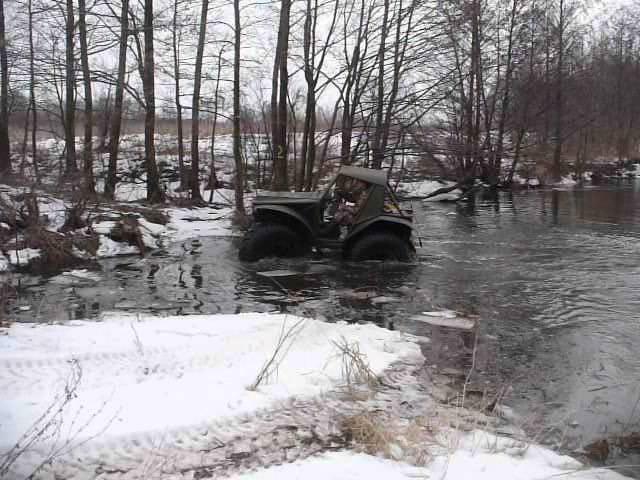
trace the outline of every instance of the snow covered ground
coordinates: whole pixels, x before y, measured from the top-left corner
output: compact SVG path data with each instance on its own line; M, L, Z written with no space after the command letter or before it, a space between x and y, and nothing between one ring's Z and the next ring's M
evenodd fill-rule
M260 410L275 408L284 402L319 396L345 383L345 360L337 345L346 342L363 356L372 372L380 373L396 361L420 361L419 346L410 337L368 324L360 325L332 324L285 315L257 314L169 317L106 316L102 322L73 321L60 325L13 324L0 338L0 449L7 452L14 445L31 445L14 466L17 472L26 473L53 451L65 451L81 443L86 456L112 449L104 444L137 443L149 447L172 432L211 441L206 432L215 429L210 423L251 415ZM130 456L144 455L144 448L133 448ZM97 467L85 459L83 470ZM183 440L185 449L196 440Z
M393 480L424 479L453 480L546 480L554 478L566 478L572 480L621 480L626 478L612 471L604 469L588 469L570 457L562 456L544 448L498 437L481 431L476 431L468 434L462 434L458 439L458 446L449 452L436 455L425 467L418 467L361 453L346 451L326 453L309 459L232 477L232 480L313 480L317 479L344 480L376 479Z
M23 478L41 466L43 478L83 479L87 478L170 479L231 477L237 480L302 479L316 478L342 480L366 478L397 479L417 478L501 480L539 480L556 476L586 480L616 480L624 478L606 470L586 470L578 462L538 446L477 431L465 432L445 426L429 446L429 456L413 466L403 462L416 460L403 454L411 442L390 449L392 460L351 451L339 425L339 417L365 411L386 412L390 431L394 415L428 415L439 419L437 408L424 397L428 385L413 373L424 367L418 338L368 324L359 325L333 324L281 314L254 313L233 315L146 317L110 314L99 322L79 321L47 325L14 324L0 332L0 474L8 478ZM348 345L373 373L383 375L386 387L362 401L347 388L356 382L356 367L338 346ZM69 274L92 279L90 272L77 270Z
M87 221L90 232L98 235L98 247L94 258L103 258L140 253L138 246L115 241L110 236L112 230L124 214L135 217L141 234L144 246L148 249L154 249L172 242L180 241L201 236L232 236L240 234L232 226L233 207L232 200L235 194L231 189L218 189L212 193L208 190L203 190L204 199L212 198L212 203L207 206L195 208L168 206L158 206L155 211L164 213L169 220L165 224L155 223L146 219L142 213L130 210L130 205L121 203L88 205L83 216ZM66 211L72 207L72 203L55 197L41 190L36 190L40 216L43 227L52 232L58 232L65 222ZM24 266L31 260L42 254L37 249L25 248L21 249L3 248L0 252L0 272L19 266ZM22 208L22 200L16 200L29 193L29 189L0 184L0 199L18 209ZM79 258L91 258L95 255L74 250ZM144 198L144 186L132 185L139 191L139 198ZM84 228L72 233L84 236L88 230ZM253 195L247 194L246 205L249 206ZM2 228L11 229L6 223ZM17 239L22 241L22 236L18 234ZM15 234L11 234L10 238L15 238Z

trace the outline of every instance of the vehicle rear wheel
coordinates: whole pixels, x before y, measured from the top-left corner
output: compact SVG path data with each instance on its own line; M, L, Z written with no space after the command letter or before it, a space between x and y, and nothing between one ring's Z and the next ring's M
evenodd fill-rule
M408 241L393 233L381 232L373 232L375 233L365 234L360 238L356 240L349 253L349 258L356 261L375 260L409 262L413 255L413 247Z
M277 257L289 258L303 255L308 249L307 241L293 229L283 224L266 224L258 223L253 226L245 235L239 250L239 260L252 262L263 258L272 256Z

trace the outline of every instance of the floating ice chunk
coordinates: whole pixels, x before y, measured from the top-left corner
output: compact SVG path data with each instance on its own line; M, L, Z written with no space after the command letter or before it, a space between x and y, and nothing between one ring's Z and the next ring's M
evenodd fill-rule
M475 328L476 324L475 320L463 317L453 316L416 315L411 318L412 320L436 326L464 330L472 330Z
M302 275L302 273L290 270L280 269L282 270L277 270L257 272L258 275L266 277L289 277L293 276Z

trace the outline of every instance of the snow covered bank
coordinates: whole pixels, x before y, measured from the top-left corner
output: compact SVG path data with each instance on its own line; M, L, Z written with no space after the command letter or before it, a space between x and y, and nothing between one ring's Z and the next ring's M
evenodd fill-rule
M334 342L346 342L357 347L373 372L379 373L400 359L422 359L418 345L402 334L370 325L330 324L314 320L276 314L240 314L157 318L153 317L117 316L100 322L74 321L61 325L36 325L14 324L0 338L0 390L4 393L0 402L0 449L5 450L36 435L32 456L37 459L55 445L74 444L97 437L90 444L145 440L169 431L184 430L188 433L207 431L210 423L272 407L288 399L317 396L344 383L344 358ZM35 435L50 421L52 432ZM34 462L32 457L22 471ZM263 380L256 383L261 371Z
M419 478L445 480L543 480L558 477L574 480L622 480L627 478L610 470L587 468L572 458L560 455L537 445L529 445L478 431L461 436L458 446L449 452L437 455L424 467L417 467L360 453L347 451L327 453L304 460L259 471L231 477L234 480L351 480L370 479L403 480Z
M24 221L20 217L28 211L26 202L34 200L37 204L37 224L47 232L52 232L57 241L64 239L73 243L73 250L68 259L74 261L137 254L149 249L156 249L171 242L206 236L235 236L231 221L233 214L233 191L228 189L204 190L203 197L212 202L204 207L190 208L162 205L152 208L139 204L109 203L88 203L80 208L72 202L56 198L43 191L31 191L27 189L0 184L0 199L7 208L7 212L0 212L0 216L16 217L11 226L3 222L0 226L0 237L6 245L0 251L0 272L19 266L25 268L35 259L42 255L46 266L47 252L41 253L30 247L39 245L39 239L23 227ZM72 227L64 224L68 216L74 210L78 215ZM248 194L246 200L248 206L251 201L252 195Z

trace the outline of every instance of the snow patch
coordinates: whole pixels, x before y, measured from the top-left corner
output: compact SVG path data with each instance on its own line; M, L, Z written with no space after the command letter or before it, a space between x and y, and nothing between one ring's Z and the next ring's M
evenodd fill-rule
M406 480L419 478L445 480L543 480L557 477L582 480L623 480L628 478L607 469L589 468L567 456L563 456L537 445L526 444L480 431L476 431L460 438L458 444L453 446L451 450L438 455L424 467L416 467L403 463L348 451L326 453L300 461L231 477L231 480L295 480L306 479L356 480L365 479Z
M8 250L9 263L14 266L23 266L27 264L32 260L41 256L41 249L23 248L25 249L14 250Z
M557 477L585 480L621 480L627 478L610 470L589 468L570 457L558 454L544 447L494 435L483 431L476 431L462 437L453 451L436 457L428 467L429 477L450 480L472 479L477 480L539 480Z
M117 242L106 236L101 235L99 239L100 243L96 253L96 258L102 258L113 257L123 255L129 255L138 254L139 252L137 247L123 243Z
M578 182L571 177L569 176L563 176L559 181L554 183L553 186L568 187L575 186Z
M197 209L177 208L170 208L166 210L169 219L165 235L170 236L172 240L177 242L202 236L233 236L231 221L232 213L232 208L219 209L208 207L202 207Z
M88 282L96 282L102 279L97 273L90 271L86 269L74 269L74 270L64 272L61 274L53 277L49 280L53 283L63 285L86 284L88 280Z

